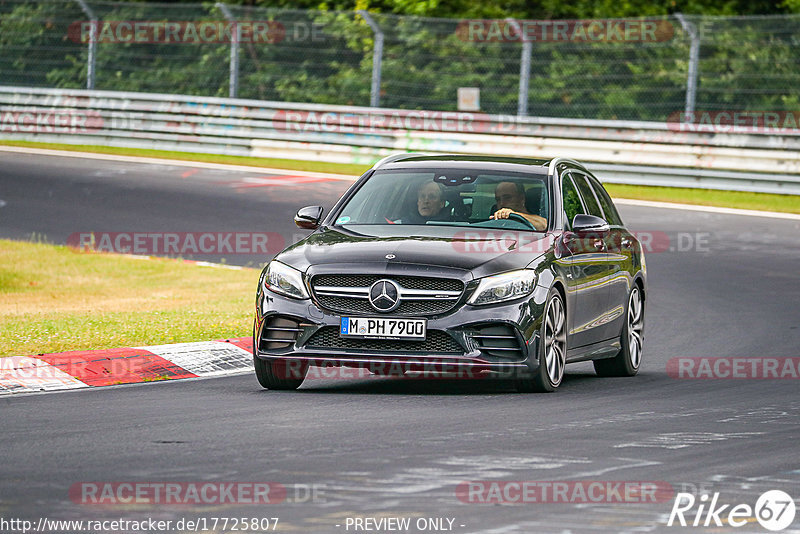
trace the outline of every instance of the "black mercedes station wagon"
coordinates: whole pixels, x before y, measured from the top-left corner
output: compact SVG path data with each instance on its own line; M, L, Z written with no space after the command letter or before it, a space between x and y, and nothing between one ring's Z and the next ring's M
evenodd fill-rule
M359 367L377 374L415 374L425 376L505 376L521 391L553 391L561 384L566 363L590 360L600 376L635 376L642 362L645 299L647 293L645 258L639 241L624 225L606 190L583 165L568 159L534 159L441 155L402 154L384 158L354 183L324 218L322 206L300 208L294 220L299 227L315 231L277 255L262 271L258 285L254 329L254 361L257 378L265 389L296 389L302 384L310 365Z

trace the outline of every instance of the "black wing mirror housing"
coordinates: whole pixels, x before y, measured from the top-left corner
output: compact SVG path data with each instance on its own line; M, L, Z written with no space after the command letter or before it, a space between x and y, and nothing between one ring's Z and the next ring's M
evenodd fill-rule
M324 208L320 206L307 206L298 210L294 218L294 221L297 226L303 229L314 230L319 228L321 221Z
M610 227L607 221L600 217L586 214L577 214L574 218L572 224L572 231L577 234L588 233L604 233L609 231Z

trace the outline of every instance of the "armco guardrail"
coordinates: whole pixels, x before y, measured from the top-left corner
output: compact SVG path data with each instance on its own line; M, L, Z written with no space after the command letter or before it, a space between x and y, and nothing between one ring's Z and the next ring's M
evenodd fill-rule
M0 87L0 138L5 139L114 146L222 154L316 160L369 165L381 157L399 151L413 151L514 156L568 156L586 162L605 182L694 187L733 190L800 194L800 134L786 134L706 132L672 123L582 120L488 115L476 113L398 110L171 95L12 87Z

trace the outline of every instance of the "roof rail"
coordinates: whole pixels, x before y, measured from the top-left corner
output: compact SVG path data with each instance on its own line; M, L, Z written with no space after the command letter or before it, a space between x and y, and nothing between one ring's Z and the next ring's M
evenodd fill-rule
M563 163L567 163L576 166L581 169L587 170L585 166L577 161L569 158L559 157L555 157L549 162L548 167L548 175L555 175L556 168L559 164Z
M413 152L405 153L392 154L383 158L377 162L373 165L372 169L375 170L386 164L394 162L408 157L429 155L428 154Z

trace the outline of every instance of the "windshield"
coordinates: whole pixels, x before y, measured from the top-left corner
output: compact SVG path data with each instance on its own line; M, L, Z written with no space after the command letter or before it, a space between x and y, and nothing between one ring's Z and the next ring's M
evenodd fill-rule
M538 174L441 168L426 170L376 171L360 188L341 210L335 222L338 226L361 225L410 225L503 228L533 231L545 231L550 210L545 174Z

